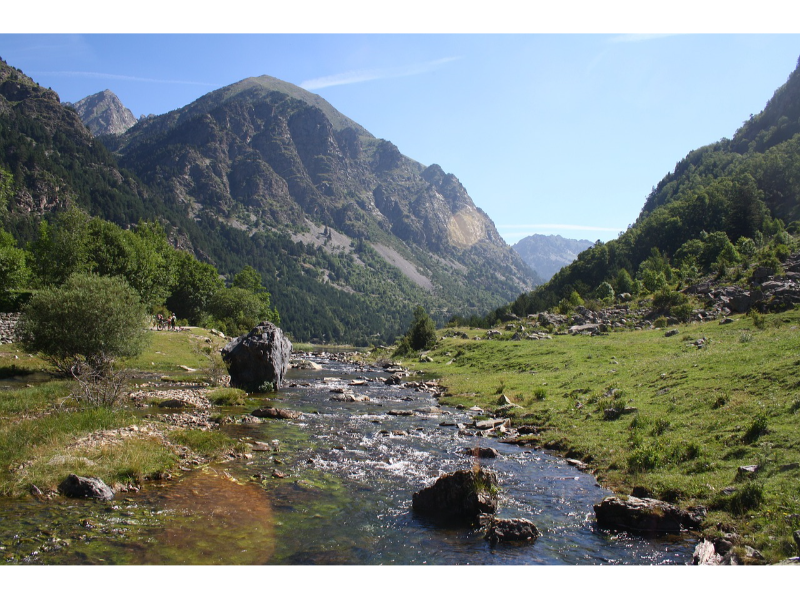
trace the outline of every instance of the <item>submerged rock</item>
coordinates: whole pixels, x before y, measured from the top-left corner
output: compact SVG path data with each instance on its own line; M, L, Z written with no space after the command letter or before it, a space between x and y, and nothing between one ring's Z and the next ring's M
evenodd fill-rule
M521 542L532 543L536 541L541 534L535 524L528 520L520 518L506 519L500 519L492 517L487 524L486 529L485 538L493 544L501 542Z
M471 447L469 448L464 448L463 451L464 453L472 456L478 458L495 458L501 455L496 449L489 447Z
M330 398L332 401L345 402L369 402L370 398L365 395L361 395L343 392L344 393L336 393L332 394Z
M304 370L322 370L322 366L312 361L308 360L298 360L292 364L292 368Z
M296 419L300 417L302 413L290 410L271 407L263 407L252 411L251 415L256 417L263 418L286 419Z
M601 503L594 505L594 509L599 527L606 529L624 530L642 534L657 535L671 533L678 533L684 529L698 529L705 514L705 510L701 506L691 511L681 509L666 502L649 498L641 498L630 496L624 499L616 496L610 496L603 499Z
M442 476L431 486L414 493L412 500L412 507L414 511L436 517L457 520L475 520L482 514L494 514L497 509L497 476L492 472L479 469L476 470L461 470Z
M67 478L60 483L58 487L59 491L68 497L75 498L90 498L102 500L112 500L114 497L114 493L108 485L104 483L101 479L92 477L81 477L71 473Z
M254 328L248 333L239 337L225 345L221 352L231 378L230 386L253 391L266 383L271 383L275 389L280 388L289 365L292 346L281 330L272 323L265 321Z
M160 403L158 407L165 408L179 408L194 407L194 404L184 399L169 399Z

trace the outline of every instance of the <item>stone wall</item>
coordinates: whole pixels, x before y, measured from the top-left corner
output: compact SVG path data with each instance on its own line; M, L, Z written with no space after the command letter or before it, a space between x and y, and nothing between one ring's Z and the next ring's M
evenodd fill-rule
M0 313L0 344L8 344L16 341L15 329L16 329L17 322L20 316L20 313Z

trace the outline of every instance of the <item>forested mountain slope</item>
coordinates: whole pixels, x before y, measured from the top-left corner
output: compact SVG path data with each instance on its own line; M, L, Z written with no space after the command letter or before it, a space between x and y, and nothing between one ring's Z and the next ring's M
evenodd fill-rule
M759 114L750 117L731 139L724 139L691 152L653 189L634 225L616 239L604 244L600 243L581 253L575 262L559 271L547 284L490 314L490 318L508 312L523 314L552 308L575 293L582 299L598 299L608 292L607 283L617 293L630 291L633 284L639 290L652 293L664 285L674 288L691 283L703 274L724 272L725 265L760 260L778 264L765 254L770 239L796 230L800 215L800 72L797 68Z

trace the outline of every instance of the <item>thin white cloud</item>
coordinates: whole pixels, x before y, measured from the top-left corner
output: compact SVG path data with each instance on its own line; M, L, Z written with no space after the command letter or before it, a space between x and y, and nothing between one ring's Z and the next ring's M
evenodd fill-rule
M611 37L608 41L612 43L636 43L649 41L654 39L658 39L675 35L679 35L680 34L664 33L651 33L649 34L625 34Z
M203 82L179 80L166 80L106 73L79 71L53 71L41 72L33 73L37 75L77 77L131 81L148 83L169 84L196 85L213 87L213 84Z
M352 71L304 81L300 83L300 87L310 91L330 87L383 79L406 77L425 73L433 71L448 63L459 59L461 57L447 57L429 62L392 68L372 69Z
M614 228L593 226L566 224L513 224L511 225L499 225L497 229L506 230L518 230L535 231L543 229L552 230L565 230L588 231L621 232L626 228Z
M8 54L13 54L16 60L50 60L54 55L62 59L78 60L95 58L95 54L92 48L87 42L83 35L68 35L46 36L16 36L11 40L20 44ZM5 56L8 49L4 53Z

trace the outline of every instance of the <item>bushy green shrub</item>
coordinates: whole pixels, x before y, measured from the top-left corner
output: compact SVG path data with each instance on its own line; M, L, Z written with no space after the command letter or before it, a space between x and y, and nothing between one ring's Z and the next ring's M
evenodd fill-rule
M689 301L686 295L678 291L663 288L655 293L653 299L653 308L658 311L663 312L671 312L678 307L688 305Z
M422 306L417 306L414 311L413 320L407 332L400 342L394 356L406 356L410 354L414 351L418 351L431 349L437 341L436 328L435 324L429 316Z
M136 292L120 277L102 277L95 275L73 274L62 287L50 287L36 293L23 311L17 331L25 351L40 353L64 373L72 373L83 364L100 371L108 370L115 359L135 356L141 353L148 341L148 334L146 330L147 314Z
M277 311L270 306L271 299L270 294L263 292L258 293L251 290L238 287L218 289L209 301L207 308L212 318L211 324L215 326L230 336L237 336L247 332L264 320L274 323L279 323L279 317Z
M756 440L768 431L768 420L766 415L762 413L756 416L748 428L743 437L743 441L750 443Z
M236 388L219 388L209 393L207 397L212 404L219 406L240 406L245 404L247 395L243 390Z
M629 472L636 473L651 471L661 466L664 462L664 458L662 450L659 444L647 442L633 449L628 456L627 461L627 467Z
M595 295L597 299L604 300L613 300L615 292L613 287L607 282L603 282L595 289Z
M725 510L737 516L745 514L749 511L758 508L764 500L763 487L760 483L750 481L744 484L739 490L728 496L718 497L712 504L712 508Z

